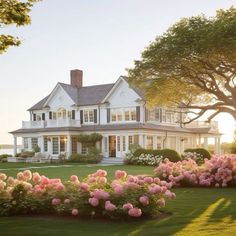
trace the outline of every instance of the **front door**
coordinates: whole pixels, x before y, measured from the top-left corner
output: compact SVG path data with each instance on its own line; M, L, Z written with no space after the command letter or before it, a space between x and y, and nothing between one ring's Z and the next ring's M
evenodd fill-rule
M116 136L109 136L109 157L116 157Z

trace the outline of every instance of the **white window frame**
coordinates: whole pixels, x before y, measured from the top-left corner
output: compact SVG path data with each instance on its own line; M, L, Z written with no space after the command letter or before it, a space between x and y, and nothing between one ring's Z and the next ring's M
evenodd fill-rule
M88 124L93 124L94 122L94 109L84 109L83 112L83 123Z

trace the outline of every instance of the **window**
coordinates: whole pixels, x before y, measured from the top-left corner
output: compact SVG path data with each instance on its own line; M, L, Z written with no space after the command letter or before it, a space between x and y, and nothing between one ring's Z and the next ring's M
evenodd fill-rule
M170 112L166 112L166 122L170 123L174 123L174 113Z
M130 120L129 111L125 111L125 121L129 121Z
M153 149L153 136L146 136L146 148L149 149Z
M136 120L136 110L131 110L131 119L132 121Z
M65 152L66 138L67 137L61 136L60 139L60 152Z
M94 122L94 110L89 110L89 122Z
M160 121L160 109L159 108L156 108L148 110L148 120L151 121Z
M113 110L111 114L111 121L115 122L116 120L116 114Z
M63 119L66 119L66 111L67 110L63 109L62 114Z
M83 114L84 112L84 123L93 123L94 121L94 110L84 110Z
M134 139L133 143L135 144L139 144L139 135L134 135Z
M48 140L47 137L44 137L44 151L47 152L48 150L48 142L47 144Z
M56 120L57 118L57 113L55 112L53 112L53 120Z
M24 149L28 149L28 138L23 138L23 143Z
M52 140L52 145L53 147L52 154L56 155L54 154L59 154L59 141L58 137L53 137Z
M176 137L170 137L168 138L169 144L169 148L174 149L175 151L176 147Z
M126 136L123 136L123 151L126 151Z
M117 136L117 151L120 151L120 136Z
M71 138L72 144L72 153L77 153L77 137L73 137Z
M71 119L72 117L72 113L73 112L69 111L67 113L68 118Z
M122 112L121 111L117 111L117 119L118 121L122 121Z
M33 138L31 139L32 149L33 149L37 147L38 145L38 138Z
M128 139L129 145L132 144L133 144L133 136L128 136Z
M104 139L104 151L107 152L108 150L108 144L107 146L108 138L106 136Z

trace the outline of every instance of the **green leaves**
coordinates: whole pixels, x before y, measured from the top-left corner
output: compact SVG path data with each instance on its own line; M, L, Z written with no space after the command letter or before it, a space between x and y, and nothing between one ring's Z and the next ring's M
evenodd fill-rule
M228 112L236 118L236 42L236 8L231 7L229 10L218 10L216 16L212 18L208 18L203 15L189 18L183 18L167 30L163 35L156 38L156 40L147 47L142 54L142 59L134 62L135 66L128 70L129 75L128 79L131 85L144 89L148 104L155 105L166 105L170 106L184 103L186 108L191 108L191 105L195 105L202 106L204 110L207 105L213 105L219 101L223 102L214 106L211 108L223 112Z
M29 14L34 3L40 0L29 0L25 1L15 0L0 0L0 27L11 25L21 26L30 24L31 20ZM4 52L11 46L19 46L20 44L20 40L16 37L14 37L10 35L0 35L0 54Z

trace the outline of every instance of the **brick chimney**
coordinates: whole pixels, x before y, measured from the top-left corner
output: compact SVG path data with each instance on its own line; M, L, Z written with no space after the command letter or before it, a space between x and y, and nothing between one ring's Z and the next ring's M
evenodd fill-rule
M71 70L70 73L71 81L71 85L76 87L79 88L83 86L83 72L82 70L74 69L76 70Z

